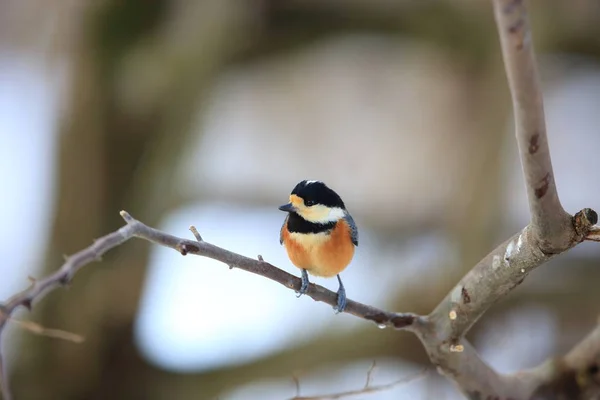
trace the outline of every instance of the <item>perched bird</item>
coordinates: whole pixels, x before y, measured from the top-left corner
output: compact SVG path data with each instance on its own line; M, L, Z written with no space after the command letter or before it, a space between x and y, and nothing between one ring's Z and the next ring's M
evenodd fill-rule
M309 285L308 273L314 276L323 277L330 277L337 276L339 287L337 294L337 312L342 312L346 305L346 296L345 289L339 274L346 268L353 258L355 248L358 244L358 230L352 217L346 209L344 203L338 194L322 182L313 180L303 180L294 187L289 198L290 202L278 208L288 213L280 232L280 244L283 244L292 263L302 270L302 283L298 297L306 293Z

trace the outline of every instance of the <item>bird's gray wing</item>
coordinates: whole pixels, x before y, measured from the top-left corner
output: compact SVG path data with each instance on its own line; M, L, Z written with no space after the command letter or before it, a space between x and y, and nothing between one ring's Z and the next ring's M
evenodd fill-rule
M284 219L284 220L283 224L280 230L280 245L283 244L284 239L283 235L283 231L286 226L288 221L289 215Z
M356 225L351 215L347 212L346 211L344 218L350 229L352 243L356 246L358 246L358 230Z

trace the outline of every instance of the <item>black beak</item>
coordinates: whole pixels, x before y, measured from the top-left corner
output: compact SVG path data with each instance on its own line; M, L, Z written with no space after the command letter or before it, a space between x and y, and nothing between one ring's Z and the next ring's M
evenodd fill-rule
M279 210L286 212L295 212L296 210L296 208L291 204L293 203L288 203L279 207Z

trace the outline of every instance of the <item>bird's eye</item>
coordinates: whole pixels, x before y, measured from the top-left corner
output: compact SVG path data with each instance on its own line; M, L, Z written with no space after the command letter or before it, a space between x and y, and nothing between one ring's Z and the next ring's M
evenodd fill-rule
M309 207L315 205L315 202L312 200L306 200L305 203L305 205Z

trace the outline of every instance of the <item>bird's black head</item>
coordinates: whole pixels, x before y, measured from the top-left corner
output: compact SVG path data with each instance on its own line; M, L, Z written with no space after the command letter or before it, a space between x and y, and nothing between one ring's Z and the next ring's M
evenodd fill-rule
M278 208L282 211L297 214L305 220L314 223L323 224L327 224L338 221L346 215L345 205L340 196L321 181L303 180L295 186L290 195L290 202Z
M320 181L308 180L303 180L297 184L290 194L295 195L302 199L305 205L309 207L315 205L322 205L331 208L338 208L345 209L344 203L339 195L324 183Z

